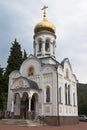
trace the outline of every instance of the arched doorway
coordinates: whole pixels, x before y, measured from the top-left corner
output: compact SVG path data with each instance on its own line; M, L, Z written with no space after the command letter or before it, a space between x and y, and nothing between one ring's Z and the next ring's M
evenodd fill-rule
M20 108L20 118L23 119L27 119L28 117L28 108L29 104L28 95L25 91L22 96Z
M36 93L34 93L31 100L31 107L32 117L34 120L35 116L39 115L38 114L38 94Z

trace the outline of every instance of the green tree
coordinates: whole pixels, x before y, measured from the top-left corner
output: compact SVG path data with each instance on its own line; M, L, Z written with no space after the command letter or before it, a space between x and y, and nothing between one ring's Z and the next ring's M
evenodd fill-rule
M0 110L4 110L2 109L6 108L7 96L7 86L5 84L6 80L4 76L4 70L3 67L2 69L0 65Z
M3 67L2 69L0 65L0 93L2 91L3 85Z
M79 115L83 114L87 115L87 84L78 83L77 91L78 89L77 93L78 91L78 111Z
M0 109L4 110L6 107L7 100L8 86L8 77L11 72L15 70L19 70L20 67L23 61L27 58L27 54L25 50L24 51L24 52L21 51L21 47L19 43L18 43L16 39L15 39L13 43L12 42L12 47L10 49L10 54L7 61L7 66L5 70L5 72L3 68L2 69L0 65Z
M23 60L22 55L21 47L19 43L18 43L16 39L15 39L13 43L12 42L12 47L10 49L10 54L7 61L8 65L7 63L6 73L5 73L7 77L12 71L16 70L19 70L20 66L21 65Z
M4 70L0 65L0 94L2 92L6 92L7 90L6 85L5 82L6 84L6 79L4 75Z
M23 61L27 59L27 54L25 50L24 49L23 56Z
M7 93L5 92L0 92L0 110L5 110L6 109L7 101Z

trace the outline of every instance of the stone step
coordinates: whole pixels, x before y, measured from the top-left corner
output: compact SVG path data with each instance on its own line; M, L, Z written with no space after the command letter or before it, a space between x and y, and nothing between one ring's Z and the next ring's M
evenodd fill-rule
M42 124L38 121L34 120L33 121L31 120L17 119L2 119L1 121L0 119L0 124L8 124L12 125L25 126L38 126L45 125L47 124Z

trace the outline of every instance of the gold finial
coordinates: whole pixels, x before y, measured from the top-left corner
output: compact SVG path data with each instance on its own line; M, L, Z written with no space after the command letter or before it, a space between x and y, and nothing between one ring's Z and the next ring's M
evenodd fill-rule
M45 6L41 9L44 10L43 19L45 22L46 20L46 10L48 7L49 6Z

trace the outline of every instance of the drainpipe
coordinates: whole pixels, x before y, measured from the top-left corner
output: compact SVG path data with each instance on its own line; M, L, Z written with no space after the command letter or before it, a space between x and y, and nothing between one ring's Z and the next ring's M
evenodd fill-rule
M58 95L59 91L58 78L58 71L57 72L57 126L61 125L60 124L59 117L59 106ZM57 70L58 70L58 66L57 65Z

